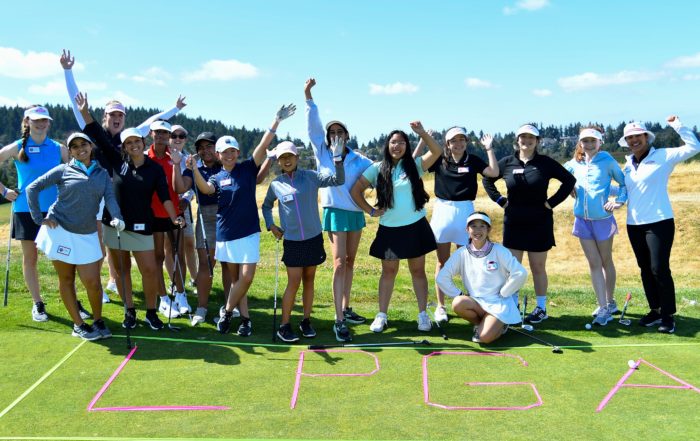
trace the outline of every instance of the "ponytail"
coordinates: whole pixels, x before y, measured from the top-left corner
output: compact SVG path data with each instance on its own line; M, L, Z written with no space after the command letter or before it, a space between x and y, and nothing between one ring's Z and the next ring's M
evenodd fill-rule
M18 157L19 161L24 162L28 162L29 158L25 150L30 134L30 129L29 124L27 119L25 118L22 123L22 141L21 146L18 153Z

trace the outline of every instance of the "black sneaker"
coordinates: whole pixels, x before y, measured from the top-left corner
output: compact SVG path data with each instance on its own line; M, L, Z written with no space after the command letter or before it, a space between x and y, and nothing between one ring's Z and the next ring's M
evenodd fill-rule
M160 319L157 314L156 309L148 309L145 318L145 322L150 326L152 330L161 330L164 326L163 322Z
M308 338L312 338L316 337L316 332L311 325L310 319L309 318L305 318L300 322L299 329L301 330L303 337Z
M665 316L661 318L661 324L658 329L658 332L662 333L671 334L675 332L675 321L673 316Z
M545 310L537 306L530 314L525 317L525 322L528 323L535 324L540 323L548 318Z
M277 332L277 337L281 340L288 343L297 342L299 338L292 330L291 326L288 322L287 324L280 325L280 326Z
M252 324L250 319L242 317L241 322L238 328L237 333L239 336L246 337L250 336L252 333Z
M657 325L662 323L662 317L660 313L655 310L650 310L650 312L643 316L638 322L640 326L649 327Z
M98 319L100 320L95 320L92 326L95 329L100 333L102 339L107 339L112 337L112 335L111 331L107 327L104 322L103 319Z
M347 307L343 312L344 317L347 323L356 324L361 324L366 322L366 318L354 312L351 307Z
M230 332L232 317L232 312L228 311L226 311L224 315L220 319L217 323L217 327L218 331L222 334L226 334Z
M346 324L345 320L341 321L336 321L333 327L333 330L335 334L337 341L342 342L351 342L352 340L351 334Z
M122 323L122 327L126 329L126 328L133 329L136 327L136 313L135 308L127 308L126 312L124 316L124 319Z
M82 305L80 301L77 301L77 306L79 314L81 318L81 319L86 320L92 318L92 316L90 312L85 309Z

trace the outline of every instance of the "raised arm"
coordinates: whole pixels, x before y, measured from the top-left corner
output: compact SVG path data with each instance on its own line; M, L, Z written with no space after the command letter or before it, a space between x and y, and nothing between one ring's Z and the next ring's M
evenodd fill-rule
M87 125L79 109L79 106L75 99L79 92L79 90L74 78L72 70L75 60L75 58L71 56L70 50L63 49L63 50L60 60L61 66L63 67L66 87L74 116L81 130Z
M325 143L325 129L322 124L319 114L317 105L314 102L312 97L311 90L316 84L315 78L309 78L305 83L304 91L306 100L307 132L313 148L315 156L318 157L320 151L323 147Z
M182 159L182 155L179 151L175 149L170 149L170 155L173 166L172 178L173 186L173 190L178 194L184 193L189 190L191 186L191 182L186 183L185 179L182 175L180 165Z
M684 126L676 115L671 115L666 118L668 123L678 134L684 143L682 146L669 149L663 149L670 161L671 161L675 164L683 161L691 157L700 152L700 143L694 133L690 128Z
M294 114L296 108L295 104L291 104L287 106L283 105L277 112L270 128L265 133L259 144L256 147L253 152L253 159L257 167L260 166L266 157L266 151L275 135L280 122L288 118Z
M197 155L192 154L188 157L186 161L186 165L193 173L194 181L194 185L196 185L198 191L204 194L209 195L215 193L216 189L214 185L206 181L199 171L197 167Z
M498 162L492 147L493 139L492 134L486 134L482 136L480 141L483 146L487 154L488 160L489 165L483 170L482 175L489 177L497 177L499 174L499 169Z
M256 179L256 185L261 184L265 179L268 175L274 158L268 155L265 159L257 174Z
M187 105L184 101L187 98L180 95L177 100L175 106L167 110L151 116L142 123L136 127L142 135L142 137L146 137L150 130L150 125L154 122L158 120L168 120L174 116Z
M422 160L422 165L423 171L426 171L439 159L443 152L442 148L434 139L423 127L422 123L419 121L415 121L410 123L411 128L421 139L428 147L428 152L421 156Z
M507 197L503 196L497 188L495 182L503 177L504 168L505 162L502 162L506 159L502 157L502 159L498 164L499 168L499 172L497 176L493 177L489 177L484 175L482 179L482 185L487 194L491 200L495 202L499 205L504 208L508 205L508 201Z

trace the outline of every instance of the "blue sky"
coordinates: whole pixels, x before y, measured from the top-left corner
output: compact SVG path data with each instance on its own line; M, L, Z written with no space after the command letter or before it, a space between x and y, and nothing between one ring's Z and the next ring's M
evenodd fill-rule
M296 102L299 112L280 129L306 141L303 83L311 75L317 79L314 95L324 121L339 118L362 143L398 127L409 130L408 122L419 118L427 128L443 129L455 125L492 132L507 132L528 121L556 124L593 121L615 124L628 120L661 121L670 113L677 113L687 125L700 125L700 3L687 1L523 0L497 1L354 0L350 2L322 1L122 1L116 2L55 1L13 2L5 6L0 52L0 105L35 103L68 103L58 57L63 48L71 49L76 58L75 78L97 106L114 97L129 105L164 108L172 106L180 93L188 97L185 114L221 120L230 126L266 127L282 103Z

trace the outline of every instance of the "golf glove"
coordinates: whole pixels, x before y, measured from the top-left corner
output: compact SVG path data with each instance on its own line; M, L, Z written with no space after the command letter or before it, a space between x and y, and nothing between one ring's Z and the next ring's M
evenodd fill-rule
M120 219L115 218L110 221L110 225L116 229L117 231L121 232L125 230L125 225L124 221Z
M337 136L331 140L331 148L333 155L334 161L338 162L342 160L342 156L345 146L345 139Z
M276 116L276 120L279 122L290 117L291 116L295 113L296 107L294 104L289 104L291 105L285 106L284 105L277 111Z

